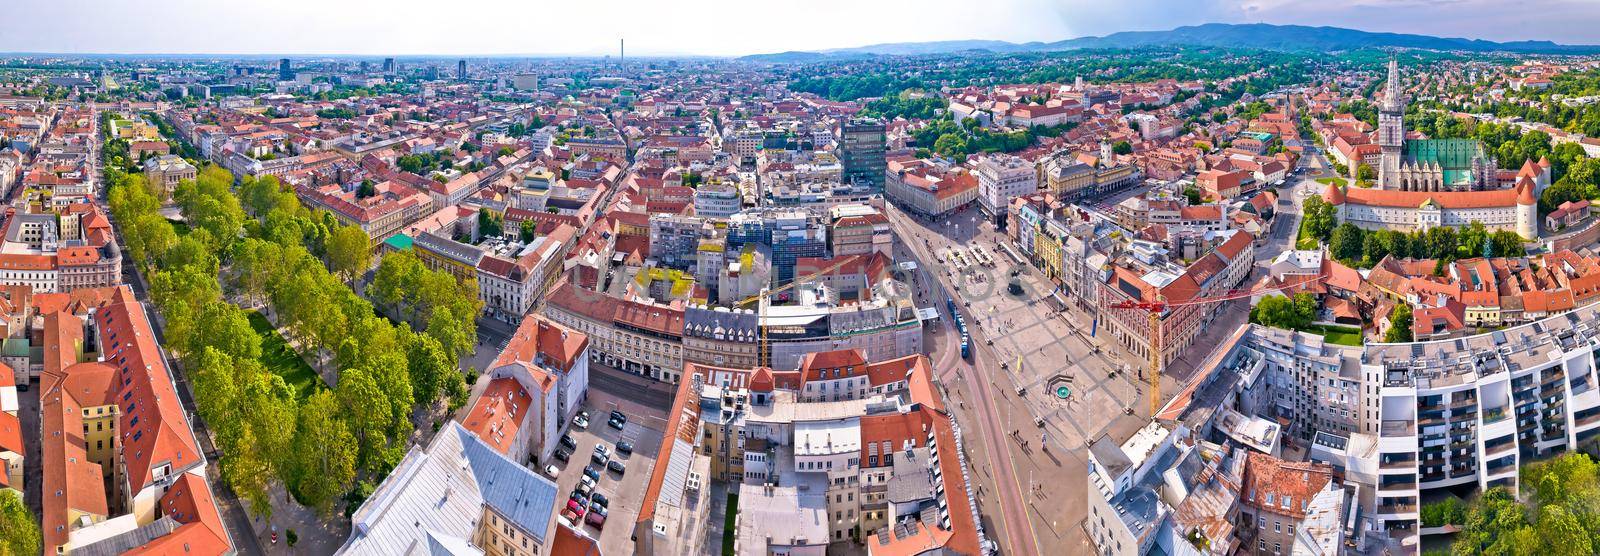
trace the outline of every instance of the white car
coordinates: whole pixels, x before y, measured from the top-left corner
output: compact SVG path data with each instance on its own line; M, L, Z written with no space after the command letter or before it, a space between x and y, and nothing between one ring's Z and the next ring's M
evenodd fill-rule
M552 478L557 477L559 473L559 469L555 465L551 464L546 466L545 471L548 476Z
M589 422L586 416L580 414L574 417L573 422L574 426L580 429L585 429L589 426Z

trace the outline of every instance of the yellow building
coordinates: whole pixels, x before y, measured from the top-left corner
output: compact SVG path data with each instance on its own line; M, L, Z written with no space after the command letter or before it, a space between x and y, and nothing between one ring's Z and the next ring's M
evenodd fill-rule
M431 270L447 272L456 278L458 282L477 277L477 265L485 254L484 250L478 247L461 243L429 232L422 232L414 238L412 251L424 265Z

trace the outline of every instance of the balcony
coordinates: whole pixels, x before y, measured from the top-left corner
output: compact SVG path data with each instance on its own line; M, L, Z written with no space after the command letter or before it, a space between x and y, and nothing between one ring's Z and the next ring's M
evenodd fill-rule
M1417 509L1416 504L1409 504L1402 503L1398 504L1380 505L1377 513L1381 515L1415 513Z
M1446 408L1442 400L1424 404L1418 406L1418 411L1420 412L1441 411Z
M1425 427L1430 426L1441 425L1446 423L1445 419L1441 413L1439 414L1433 414L1419 419L1419 424Z
M1449 408L1455 410L1475 406L1477 401L1476 398L1465 398L1467 399L1457 400L1450 403Z
M1410 436L1415 434L1415 422L1406 420L1386 420L1381 423L1380 431L1383 436Z
M1430 473L1424 474L1420 477L1420 481L1424 483L1438 481L1447 479L1446 474L1442 472Z
M1576 419L1576 424L1579 426L1585 426L1600 422L1600 412L1596 412L1589 415Z
M1482 413L1484 423L1487 424L1494 423L1507 418L1507 413L1504 406L1486 409Z
M1391 460L1380 462L1380 468L1387 470L1394 470L1398 469L1403 470L1410 470L1415 468L1416 464L1416 459L1405 459L1401 460Z
M1415 490L1417 486L1417 482L1414 479L1410 480L1402 480L1380 481L1379 491L1404 491Z

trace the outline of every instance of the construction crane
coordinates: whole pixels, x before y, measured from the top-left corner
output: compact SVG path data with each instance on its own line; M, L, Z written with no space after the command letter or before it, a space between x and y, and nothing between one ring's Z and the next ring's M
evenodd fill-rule
M798 285L812 280L820 276L828 274L854 261L855 257L842 257L842 259L818 271L802 276L795 277L786 284L774 289L765 289L759 294L745 298L734 304L735 309L740 307L769 298L773 295L793 288ZM757 304L757 326L760 336L758 344L758 357L757 366L770 366L767 353L768 347L766 328L760 324L765 308L765 304Z
M1151 371L1148 375L1150 412L1152 420L1159 409L1160 397L1160 378L1164 361L1161 319L1163 313L1170 309L1186 306L1218 303L1307 286L1323 281L1327 277L1319 275L1313 280L1295 282L1267 288L1253 288L1229 290L1213 296L1198 297L1176 302L1168 302L1158 292L1154 301L1123 301L1103 305L1107 309L1135 309L1148 311L1150 347L1148 361Z

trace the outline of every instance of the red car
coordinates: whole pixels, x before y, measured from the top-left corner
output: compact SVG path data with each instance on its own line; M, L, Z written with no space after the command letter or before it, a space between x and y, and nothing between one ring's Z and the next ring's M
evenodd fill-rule
M607 517L603 514L597 513L589 513L585 520L585 522L596 527L598 529L603 529Z
M569 499L566 509L574 514L574 522L577 518L581 518L586 512L586 506L581 502L577 500Z

